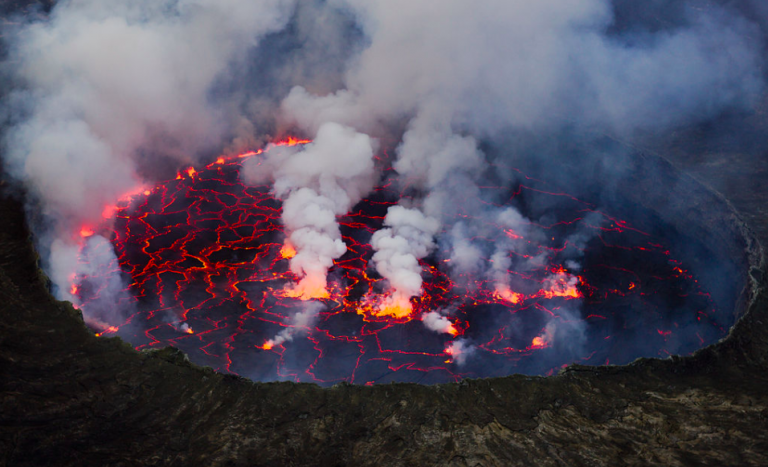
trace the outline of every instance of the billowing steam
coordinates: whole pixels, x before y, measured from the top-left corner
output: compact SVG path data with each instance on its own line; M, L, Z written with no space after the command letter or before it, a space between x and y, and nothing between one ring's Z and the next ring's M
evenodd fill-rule
M341 238L337 217L346 214L373 186L373 143L370 137L335 123L325 123L318 131L314 141L299 149L292 147L267 150L267 160L252 159L245 162L241 176L246 183L258 185L272 180L275 195L284 201L282 217L287 233L286 247L291 250L290 268L301 280L286 291L289 295L306 299L328 297L326 275L333 262L346 252L346 246Z
M40 239L44 251L54 244L46 261L59 297L74 301L66 281L79 271L70 253L79 241L77 234L82 225L96 226L104 222L104 209L125 194L136 191L157 166L192 161L201 156L201 151L219 146L221 136L229 131L233 116L209 97L213 86L254 47L265 34L285 28L293 7L292 2L278 0L256 3L237 0L219 0L102 2L95 0L61 1L46 20L29 23L17 32L11 53L15 77L23 86L10 95L9 102L21 116L6 134L5 169L34 195L53 224L51 233ZM114 253L105 252L104 263L114 260Z
M436 311L432 311L424 314L422 317L422 321L427 328L435 332L456 335L457 331L452 322L447 317Z
M458 365L464 365L466 361L475 351L475 347L470 344L464 339L457 339L449 344L445 351L450 356L452 361Z
M317 318L318 313L323 310L323 305L317 302L308 301L304 303L299 311L292 317L290 325L264 344L264 349L270 349L276 346L282 345L293 340L294 336L298 334L310 332L310 327Z
M380 131L375 124L407 116L410 120L398 149L394 167L405 183L422 193L408 210L394 206L385 220L385 229L372 236L377 271L389 281L393 292L384 310L404 310L404 299L418 295L421 286L419 260L430 252L433 235L457 213L478 208L466 205L486 167L485 156L479 149L475 137L491 138L506 130L553 132L566 127L579 127L629 135L638 130L666 127L712 116L724 110L749 105L762 90L758 52L749 38L754 27L741 18L716 9L708 13L688 10L688 23L673 31L609 37L605 32L613 20L610 2L599 0L525 2L495 1L477 5L457 0L442 2L439 8L418 1L340 1L354 13L371 44L349 66L345 76L346 88L318 97L297 86L282 103L288 120L309 131L330 120L358 127L362 131ZM480 250L463 234L460 222L442 227L454 233L454 273L477 272ZM510 252L515 248L514 241L498 246L488 272L494 279L498 292L514 302L517 296L509 289ZM498 213L500 226L514 230L524 219L513 208ZM560 293L574 278L563 273L549 282L555 293ZM540 266L545 258L533 257L525 267Z
M223 152L294 132L313 141L301 147L274 147L245 163L241 176L246 185L267 185L283 203L284 254L298 280L281 292L307 301L329 296L329 270L347 250L338 222L384 178L373 162L382 140L395 151L389 177L408 196L388 209L381 229L371 235L372 269L387 282L373 310L378 316L408 317L414 297L422 295L422 262L430 254L440 259L460 287L473 287L470 277L490 282L496 295L514 304L531 291L518 290L514 273L546 266L550 253L531 250L528 240L543 235L533 220L511 207L479 203L479 187L490 175L509 183L511 175L493 170L484 145L512 132L530 132L555 138L563 132L605 133L631 139L639 131L667 129L750 108L764 90L759 26L735 10L712 6L700 10L684 4L665 28L616 28L615 4L608 0L515 0L418 2L403 0L264 0L132 0L121 2L71 0L59 2L45 19L27 19L8 36L10 77L15 87L5 100L9 111L3 156L6 174L24 185L48 220L37 236L57 297L73 301L72 277L89 274L78 265L78 255L86 255L94 265L116 265L116 259L101 231L111 215L108 206L184 165L208 160ZM574 297L581 249L591 234L586 230L569 239L568 269L551 271L540 293ZM96 327L119 324L122 312L106 305L118 302L123 286L117 268L106 284L94 284L103 304L83 311ZM562 334L577 347L583 330L576 312L562 311L569 319L544 325L539 346ZM321 305L308 303L294 316L292 325L268 342L269 346L283 344L312 324ZM454 336L458 334L446 310L433 310L420 317L427 329ZM459 365L473 355L473 343L458 338L448 352ZM507 236L490 250L482 241L489 229L502 229ZM531 157L511 152L501 158ZM481 222L467 223L468 212ZM450 256L439 250L449 245Z
M422 281L421 268L418 260L426 257L434 247L433 238L439 227L439 223L435 219L426 217L420 211L399 206L395 206L389 209L384 221L385 228L375 233L370 241L375 252L373 259L377 272L389 282L392 293L380 307L379 313L399 317L407 316L411 310L409 299L421 294Z

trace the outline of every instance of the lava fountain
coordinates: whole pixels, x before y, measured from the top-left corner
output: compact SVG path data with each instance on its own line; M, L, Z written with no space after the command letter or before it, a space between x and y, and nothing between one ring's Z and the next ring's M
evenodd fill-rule
M374 157L384 176L374 191L338 220L347 250L328 270L328 280L321 293L293 293L292 285L302 280L288 266L297 249L287 240L281 220L282 203L273 196L270 185L248 186L240 178L243 161L264 156L261 150L230 158L222 157L204 167L183 169L176 178L142 189L104 211L112 227L82 226L81 261L88 261L94 248L113 248L118 261L88 269L94 272L73 277L70 291L85 314L103 294L107 276L124 276L128 285L113 306L129 312L121 322L106 323L97 331L100 336L119 335L140 350L172 345L187 353L192 362L259 381L282 380L305 381L326 385L342 382L369 384L402 381L429 383L453 382L468 377L496 377L514 373L551 374L569 363L624 364L640 356L663 356L691 352L724 336L727 330L719 321L716 303L691 270L653 226L622 219L541 180L525 177L511 186L480 186L479 201L500 209L511 205L524 212L534 200L549 199L546 215L523 221L524 232L497 218L483 217L471 212L459 214L465 222L483 226L486 237L470 239L482 251L503 252L482 257L483 269L493 274L475 274L454 270L456 244L442 247L418 261L423 281L422 294L408 298L393 293L373 266L372 236L383 227L387 210L409 196L405 189L386 178L391 162L386 153ZM86 242L97 232L112 240L109 245ZM302 145L309 142L293 139L277 145ZM528 266L522 270L509 266L523 259Z

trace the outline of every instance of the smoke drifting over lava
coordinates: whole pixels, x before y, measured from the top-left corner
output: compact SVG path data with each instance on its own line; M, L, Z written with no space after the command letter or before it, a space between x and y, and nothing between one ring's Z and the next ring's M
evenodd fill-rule
M541 372L606 350L587 342L627 324L608 318L612 325L595 332L589 317L618 288L596 272L595 258L612 254L618 259L610 265L625 295L637 286L654 290L645 279L619 280L639 258L623 258L604 232L631 233L641 237L619 238L627 250L669 252L657 237L600 205L601 193L564 192L561 186L527 178L517 167L580 163L571 151L539 151L527 143L530 134L566 149L574 139L599 153L596 134L627 140L751 109L764 92L763 23L749 19L741 8L691 0L668 10L654 2L639 8L668 21L622 24L621 3L604 0L491 1L477 4L456 0L433 3L396 0L265 1L221 0L133 0L121 3L71 0L59 2L47 17L20 17L4 36L10 54L3 67L14 88L6 97L5 172L30 194L30 210L45 219L35 224L38 245L57 297L80 305L89 324L101 331L117 330L139 347L176 342L175 338L153 338L138 317L159 321L197 339L190 310L210 312L211 332L222 329L220 308L241 319L229 335L250 336L218 356L238 363L212 366L262 379L296 378L336 358L341 369L318 381L352 380L369 348L364 337L407 347L426 331L439 340L399 354L420 356L389 363L388 368L428 369L434 359L471 370L445 370L450 376L488 375L489 355L509 357L515 348L537 361L523 365L503 364L503 371ZM703 307L675 325L686 329L707 316L702 344L722 335L722 324L711 300L705 304L694 301L683 305L653 303L654 309ZM670 258L653 257L646 272L686 279L670 288L707 296L672 252ZM224 286L212 280L225 268L209 256L225 247L260 254L246 260L234 256ZM623 154L606 154L591 160L619 173ZM295 355L265 362L262 352L293 345ZM348 335L349 323L328 325L328 320L362 318L365 326ZM328 341L359 345L361 352L341 354ZM202 279L206 297L190 298L188 286ZM660 352L637 345L637 352L619 360ZM518 311L530 308L542 314L526 321ZM190 231L212 244L191 246ZM689 344L675 344L665 352L692 351ZM260 283L259 291L238 289L239 283ZM568 191L596 183L565 182ZM380 380L372 366L363 381ZM248 219L250 208L265 218ZM666 328L651 330L666 340ZM571 172L589 179L588 170Z

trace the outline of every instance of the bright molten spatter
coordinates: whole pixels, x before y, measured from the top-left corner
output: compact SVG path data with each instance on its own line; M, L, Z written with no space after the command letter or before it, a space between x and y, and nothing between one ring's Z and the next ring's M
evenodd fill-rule
M642 354L664 356L671 352L688 352L725 334L713 320L714 303L660 239L533 178L509 187L482 187L482 201L501 200L495 207L516 206L525 212L533 198L555 207L528 223L532 231L544 233L529 238L507 227L488 224L492 237L472 239L489 252L500 241L521 242L509 254L537 266L522 270L506 270L503 279L455 274L449 279L452 251L444 249L421 262L424 284L422 296L411 298L393 294L371 266L370 236L381 227L386 210L402 197L391 185L383 185L339 221L348 251L330 270L327 284L303 284L287 267L297 250L285 240L280 221L281 204L270 195L270 186L245 187L239 180L242 160L259 156L261 150L231 158L222 157L205 167L181 170L175 179L138 191L104 212L116 216L111 240L120 263L96 276L73 278L72 291L86 315L100 293L100 277L121 270L130 284L120 305L123 318L98 330L98 335L120 335L141 349L173 345L185 351L193 362L258 380L286 379L330 384L342 381L365 384L391 381L442 382L468 377L500 376L517 372L546 374L574 361L593 364L628 362ZM563 255L575 247L567 241L578 228L593 232L591 241L579 250L580 266L569 269ZM82 238L110 234L88 225L81 230ZM462 213L469 222L491 222ZM390 162L381 157L378 164L386 171ZM322 303L313 315L307 304ZM303 144L307 141L292 140L281 144ZM87 245L81 257L88 258Z

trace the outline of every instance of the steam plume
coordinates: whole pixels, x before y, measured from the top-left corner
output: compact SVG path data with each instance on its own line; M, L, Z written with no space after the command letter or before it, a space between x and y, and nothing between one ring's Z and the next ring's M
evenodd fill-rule
M346 246L341 238L337 217L347 213L373 186L373 141L366 135L335 123L326 123L319 129L314 141L301 149L268 150L266 162L255 159L245 162L241 176L246 183L259 184L270 178L274 179L274 192L277 197L284 200L282 217L288 237L286 241L297 251L290 261L291 270L302 279L288 290L289 294L306 299L328 297L326 275L333 262L346 252Z
M411 309L409 298L420 295L422 286L421 267L418 260L427 256L434 247L433 237L439 228L439 222L433 218L425 217L419 210L406 208L402 206L394 206L389 209L384 221L386 228L376 232L370 242L376 253L372 256L377 272L388 281L393 293L380 308L380 313L401 316L407 315Z
M317 97L301 87L294 88L282 104L287 119L310 131L326 121L337 121L373 132L377 123L409 115L410 123L397 152L396 170L402 177L426 190L419 209L443 222L455 205L445 202L448 185L453 201L472 197L461 195L475 190L476 181L485 167L485 155L478 149L474 136L491 138L503 131L523 130L554 134L565 127L596 128L628 136L637 130L665 128L708 118L725 110L748 107L762 89L759 51L749 39L756 27L737 14L716 7L703 11L687 9L681 26L664 32L621 36L605 34L614 19L610 2L604 0L544 1L494 1L476 5L457 0L445 1L436 9L429 4L400 1L339 0L333 4L353 12L371 43L345 72L346 89ZM391 280L394 289L405 295L418 294L413 288ZM395 238L389 229L374 238L374 244L385 238ZM381 262L384 277L394 276L394 269ZM417 284L411 260L410 273L410 285ZM462 243L464 252L473 251L470 243Z
M71 299L65 278L74 273L71 255L57 253L71 250L78 243L76 232L82 224L100 225L104 207L113 204L119 197L140 187L147 170L158 165L158 159L189 163L205 149L217 146L229 123L222 109L208 98L212 87L233 64L245 58L245 52L257 44L258 39L285 26L292 8L291 1L275 0L256 3L238 0L135 0L128 2L103 2L95 0L60 1L47 20L27 24L16 36L11 53L16 69L15 79L24 86L10 96L10 103L23 117L10 129L6 137L5 168L14 177L23 182L38 199L54 225L45 239L40 239L46 252L46 245L58 244L46 260L60 298Z
M324 306L320 303L312 301L302 303L299 311L294 314L290 321L290 325L280 332L274 338L270 339L265 343L264 348L269 349L283 344L292 341L295 335L302 333L309 332L309 328L316 319L318 314L323 310Z

